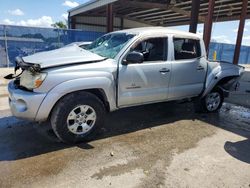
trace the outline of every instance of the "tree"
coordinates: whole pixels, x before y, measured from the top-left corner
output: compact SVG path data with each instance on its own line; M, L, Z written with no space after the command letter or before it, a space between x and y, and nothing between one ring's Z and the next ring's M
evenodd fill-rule
M67 25L62 21L58 21L60 22L57 22L51 25L52 27L57 28L63 29L67 29Z

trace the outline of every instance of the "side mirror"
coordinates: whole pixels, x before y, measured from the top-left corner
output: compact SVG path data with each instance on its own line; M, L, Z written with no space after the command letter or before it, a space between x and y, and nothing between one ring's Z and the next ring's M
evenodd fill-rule
M123 65L134 64L139 64L143 63L144 59L144 57L142 53L138 52L133 51L135 52L131 52L127 55L126 59L124 59L122 63Z

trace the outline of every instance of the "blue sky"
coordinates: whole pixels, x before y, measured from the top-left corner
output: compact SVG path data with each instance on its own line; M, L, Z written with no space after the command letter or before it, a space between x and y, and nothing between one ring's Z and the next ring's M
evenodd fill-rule
M57 21L65 20L67 17L67 11L72 8L80 4L84 3L89 0L80 0L76 1L64 0L39 0L41 1L35 0L1 0L0 13L0 24L9 24L35 26L48 27L53 23Z
M21 25L26 26L49 27L55 22L67 19L67 10L68 10L80 4L84 3L89 0L39 0L1 0L0 13L0 24ZM212 37L215 41L234 44L236 43L236 38L239 22L237 21L229 22L215 23L213 27ZM247 19L244 33L243 44L250 46L250 20ZM175 27L175 28L186 31L188 30L188 26ZM203 25L199 25L198 32L203 33Z
M239 21L231 21L229 22L224 22L214 23L213 25L212 36L212 40L219 42L233 44L237 43L236 42L237 33L238 31ZM246 20L245 29L244 28L243 42L242 40L243 45L245 45L250 46L250 20ZM199 24L197 31L198 33L203 34L203 29L204 25L203 24ZM190 28L187 26L180 26L176 27L173 27L179 30L183 30L186 31Z

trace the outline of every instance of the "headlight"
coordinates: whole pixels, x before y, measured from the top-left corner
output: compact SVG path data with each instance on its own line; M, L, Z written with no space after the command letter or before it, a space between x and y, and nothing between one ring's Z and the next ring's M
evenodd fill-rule
M35 71L35 73L25 70L27 71L24 71L20 77L20 85L28 89L35 89L41 86L41 85L45 79L47 75L46 73L36 73Z

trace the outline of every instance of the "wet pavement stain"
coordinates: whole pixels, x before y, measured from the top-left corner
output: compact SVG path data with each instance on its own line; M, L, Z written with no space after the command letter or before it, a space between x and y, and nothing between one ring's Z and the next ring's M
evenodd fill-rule
M140 133L133 133L125 136L121 139L115 140L117 142L122 142L131 149L137 153L136 158L127 162L126 164L121 164L102 168L96 173L91 176L92 178L101 179L108 176L118 176L132 171L136 169L143 169L147 176L142 181L143 183L138 187L149 187L153 185L160 185L158 187L164 186L164 179L165 175L161 168L157 168L157 164L160 163L165 169L171 162L173 155L181 153L196 146L196 143L205 138L213 135L216 131L215 127L236 126L241 127L242 119L248 119L248 109L229 104L225 104L219 114L204 114L191 116L182 117L182 115L178 116L180 121L172 119L170 122L175 122L165 125L161 125L160 127L150 128L150 134ZM234 114L230 116L234 118L232 121L226 121L229 112ZM213 124L214 126L204 123L206 121ZM158 122L154 117L152 121ZM184 108L188 111L191 107ZM181 121L181 119L189 119L187 120ZM153 184L149 182L155 182Z
M102 168L99 172L92 175L92 178L102 179L106 176L117 176L121 175L125 173L131 172L136 169L143 169L144 172L146 172L146 178L142 180L143 184L140 186L145 187L148 185L152 185L152 181L153 181L155 185L164 185L164 179L165 175L164 170L159 170L158 165L165 168L170 164L173 154L180 153L190 148L195 147L197 142L202 139L206 137L211 136L215 133L215 129L208 125L200 125L199 121L181 121L171 125L162 125L161 127L153 128L149 134L147 134L143 131L135 133L132 133L121 138L115 138L114 141L123 143L127 147L136 152L135 159L129 161L125 164L121 164L114 166L106 167ZM150 184L146 182L151 182Z
M56 153L58 154L53 154L53 157L43 156L37 156L36 159L31 158L25 159L20 160L22 161L14 162L6 162L2 164L1 165L0 174L5 174L5 176L1 178L1 184L0 182L1 187L11 187L18 183L24 184L28 185L34 181L36 181L43 177L45 177L58 174L65 166L67 164L68 160L64 158L63 160L60 158L64 157L59 154L61 153Z
M240 128L245 130L250 131L250 109L240 106L234 105L229 103L225 103L219 114L220 119L225 122L232 125L232 127L236 128Z
M141 169L144 174L141 183L138 187L151 187L153 184L156 187L164 187L165 177L167 176L166 171L174 156L183 152L191 148L195 148L198 142L204 138L213 136L219 128L231 131L231 129L240 129L245 130L242 121L249 122L248 109L229 104L225 104L219 114L195 114L191 103L182 104L166 103L138 107L131 109L125 109L109 114L105 125L101 130L95 141L75 146L66 145L48 140L39 134L29 122L13 120L13 117L4 117L0 118L0 175L0 187L20 187L20 185L27 185L47 178L56 177L67 172L69 169L73 169L77 173L81 172L87 174L85 179L102 180L108 177L115 177ZM226 148L231 153L230 147L233 143L229 143ZM93 165L97 168L93 172ZM91 174L87 169L92 169ZM123 162L118 162L121 158ZM109 153L113 153L112 157Z

